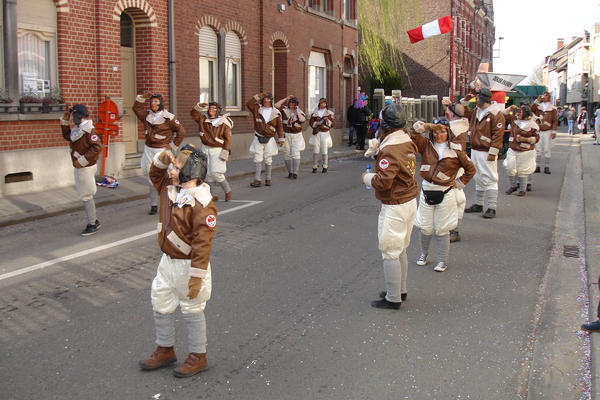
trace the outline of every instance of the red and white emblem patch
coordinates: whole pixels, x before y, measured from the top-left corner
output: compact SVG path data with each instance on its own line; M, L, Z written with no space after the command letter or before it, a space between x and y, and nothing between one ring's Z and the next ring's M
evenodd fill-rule
M177 124L181 124L180 123L177 119L173 121Z
M90 139L93 141L98 141L99 138L98 137L96 134L92 134L94 135L91 135Z
M499 128L500 128L504 125L502 123L498 123L497 126Z
M390 164L388 160L387 159L383 159L379 161L379 167L384 170L388 168Z
M211 214L206 217L206 223L208 227L213 228L217 225L217 219L215 215L213 214Z

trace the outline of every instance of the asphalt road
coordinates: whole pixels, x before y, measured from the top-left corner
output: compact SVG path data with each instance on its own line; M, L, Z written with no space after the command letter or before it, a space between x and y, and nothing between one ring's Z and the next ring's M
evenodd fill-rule
M98 208L101 233L84 239L78 235L85 225L82 212L0 228L0 338L1 398L6 399L389 399L516 399L526 396L538 300L549 260L568 151L567 138L556 145L550 175L534 174L533 191L522 197L504 195L509 180L501 166L498 218L484 221L480 214L466 214L461 229L462 242L452 244L446 273L434 272L435 250L432 246L427 266L418 266L418 232L415 228L408 254L410 264L408 298L398 311L373 309L370 304L385 287L376 234L379 201L358 182L368 162L361 155L331 162L328 174L314 174L304 165L297 180L288 180L284 172L275 173L272 187L249 188L250 178L231 181L236 202L218 202L219 219L212 257L213 295L206 308L209 370L187 380L173 377L170 367L150 372L139 371L137 361L152 354L155 339L149 287L161 255L152 232L158 219L147 215L147 199ZM187 331L178 312L176 340L179 365L187 355ZM467 186L467 206L474 200L474 182Z

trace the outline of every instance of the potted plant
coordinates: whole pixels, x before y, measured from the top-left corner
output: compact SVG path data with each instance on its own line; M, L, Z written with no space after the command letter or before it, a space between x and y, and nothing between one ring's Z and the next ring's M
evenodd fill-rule
M7 90L3 88L0 88L0 111L5 112L9 112L11 108L11 105L13 102L12 98L9 95Z
M19 100L20 104L20 113L34 112L39 111L41 106L42 100L38 95L32 88L28 88L21 96Z
M62 111L62 109L65 105L63 99L62 90L58 87L50 87L50 92L48 92L42 100L42 113L48 113L52 111Z

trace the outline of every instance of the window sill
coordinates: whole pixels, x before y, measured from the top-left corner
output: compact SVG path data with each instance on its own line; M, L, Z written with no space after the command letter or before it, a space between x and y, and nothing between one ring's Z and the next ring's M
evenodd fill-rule
M247 111L226 111L226 113L229 113L229 116L232 117L246 117L251 114Z

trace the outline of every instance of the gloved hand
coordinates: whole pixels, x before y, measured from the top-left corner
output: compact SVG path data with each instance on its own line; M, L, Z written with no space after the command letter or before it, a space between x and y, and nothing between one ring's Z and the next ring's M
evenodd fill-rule
M258 96L259 99L264 99L262 98L266 97L266 93L262 92L264 93L260 93Z
M65 111L62 118L63 120L68 121L70 120L71 114L69 111Z
M448 106L452 103L449 100L445 99L443 99L442 102L443 105L447 107Z
M202 278L196 277L190 277L188 284L189 291L187 297L191 299L195 299L198 295L202 285Z
M159 154L158 159L161 163L165 165L169 165L174 157L172 152L169 150L165 150Z
M557 135L557 134L553 132L551 135L551 139L555 139Z
M368 143L369 148L367 150L364 154L364 156L368 158L369 157L374 158L374 155L377 154L378 149L379 145L379 141L376 139L370 139Z
M424 125L426 124L422 121L416 121L413 125L413 129L418 133L423 133L428 129L425 129Z
M200 108L204 108L208 107L208 103L204 102L202 103L198 103L198 105Z
M150 99L152 97L152 93L148 92L144 94L139 97L146 99Z
M491 154L488 154L487 159L487 161L494 161L496 160L496 156Z
M526 138L520 135L517 135L517 142L521 143L522 142L528 142L528 138Z
M75 160L73 164L75 168L82 168L82 166L79 162L78 160Z

